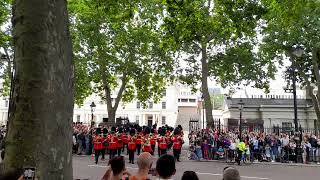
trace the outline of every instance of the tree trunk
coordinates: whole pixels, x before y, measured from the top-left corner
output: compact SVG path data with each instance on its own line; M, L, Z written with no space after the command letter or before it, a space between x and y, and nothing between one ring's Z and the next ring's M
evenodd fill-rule
M114 108L111 108L107 107L108 113L108 119L110 123L111 121L113 126L116 122L116 117L115 119L116 111Z
M210 124L214 126L213 121L212 109L212 104L210 96L208 89L208 69L207 54L207 50L206 43L202 43L201 51L202 53L201 63L202 65L202 79L201 77L202 87L201 85L203 97L204 99L205 113L207 124Z
M13 2L13 15L12 19L13 29L14 59L16 66L14 80L12 104L12 110L10 115L8 132L6 141L5 158L4 163L6 172L25 167L36 167L36 178L43 180L72 180L72 126L71 128L74 100L74 87L73 80L74 70L72 56L72 48L68 26L67 4L65 0L58 0L54 1L48 0L35 0L19 1L17 0Z

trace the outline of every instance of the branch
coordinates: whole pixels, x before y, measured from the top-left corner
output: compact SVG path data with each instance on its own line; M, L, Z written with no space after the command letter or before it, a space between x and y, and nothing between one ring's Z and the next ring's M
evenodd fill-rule
M112 105L111 91L107 81L106 74L106 72L105 71L101 72L102 74L102 80L105 93L107 106L109 108L110 106L111 110L113 108Z
M319 58L317 55L317 50L318 50L317 48L313 48L312 53L312 58L313 68L316 79L316 83L318 90L317 97L319 100L320 96L320 81L319 66L318 62Z
M117 109L118 106L122 97L122 95L125 89L125 87L127 83L127 74L128 73L124 72L122 77L121 79L122 83L117 95L115 102L114 109Z

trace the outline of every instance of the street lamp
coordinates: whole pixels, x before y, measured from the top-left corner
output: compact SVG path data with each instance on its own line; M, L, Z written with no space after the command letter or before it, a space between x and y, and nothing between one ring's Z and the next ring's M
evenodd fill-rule
M94 117L93 113L95 110L96 106L94 102L93 101L90 105L91 109L91 128L92 128L94 123L93 119Z
M204 123L205 125L204 121L205 117L204 112L205 107L204 103L205 103L203 94L201 97L202 103L202 113L203 119L202 120L203 126L203 130L205 128Z
M238 106L240 113L240 119L239 126L239 130L240 142L242 139L242 112L244 105L244 103L242 99L241 98L238 104Z

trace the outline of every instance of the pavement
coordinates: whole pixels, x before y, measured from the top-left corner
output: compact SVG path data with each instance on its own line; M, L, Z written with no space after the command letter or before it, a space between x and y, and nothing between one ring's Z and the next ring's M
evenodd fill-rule
M320 180L320 166L314 165L305 165L301 164L299 165L277 164L255 163L245 164L241 166L237 166L236 164L232 164L219 161L192 161L184 159L182 162L177 162L176 165L177 172L173 178L177 180L180 179L184 171L195 171L198 175L200 180L221 180L223 168L227 166L232 166L238 169L240 173L243 180L305 180L303 179L312 180ZM100 180L103 175L108 168L107 161L102 161L95 165L92 156L73 156L73 169L74 179L81 179ZM129 172L134 173L137 169L137 164L132 165L127 163L126 167ZM149 177L152 179L156 179L156 177ZM155 167L155 161L152 166ZM128 162L127 157L125 157L127 162Z

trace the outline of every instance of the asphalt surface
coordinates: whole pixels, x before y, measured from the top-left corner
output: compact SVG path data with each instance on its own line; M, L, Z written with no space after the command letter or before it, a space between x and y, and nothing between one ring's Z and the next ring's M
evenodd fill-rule
M176 163L177 172L173 178L173 179L177 180L181 179L181 177L184 171L194 171L198 173L199 179L204 180L221 180L223 168L227 166L232 166L238 169L243 180L320 180L320 166L295 166L285 165L257 164L245 164L241 166L238 166L234 164L229 164L222 162L209 162L203 161L199 162L186 160L182 160L184 161ZM93 157L85 156L73 156L73 169L74 179L81 179L100 180L107 168L107 161L100 161L96 166L94 163ZM126 167L129 172L134 173L137 169L137 165L127 163ZM152 179L156 179L156 177L149 176ZM155 167L155 161L152 166ZM125 162L128 162L127 158Z

